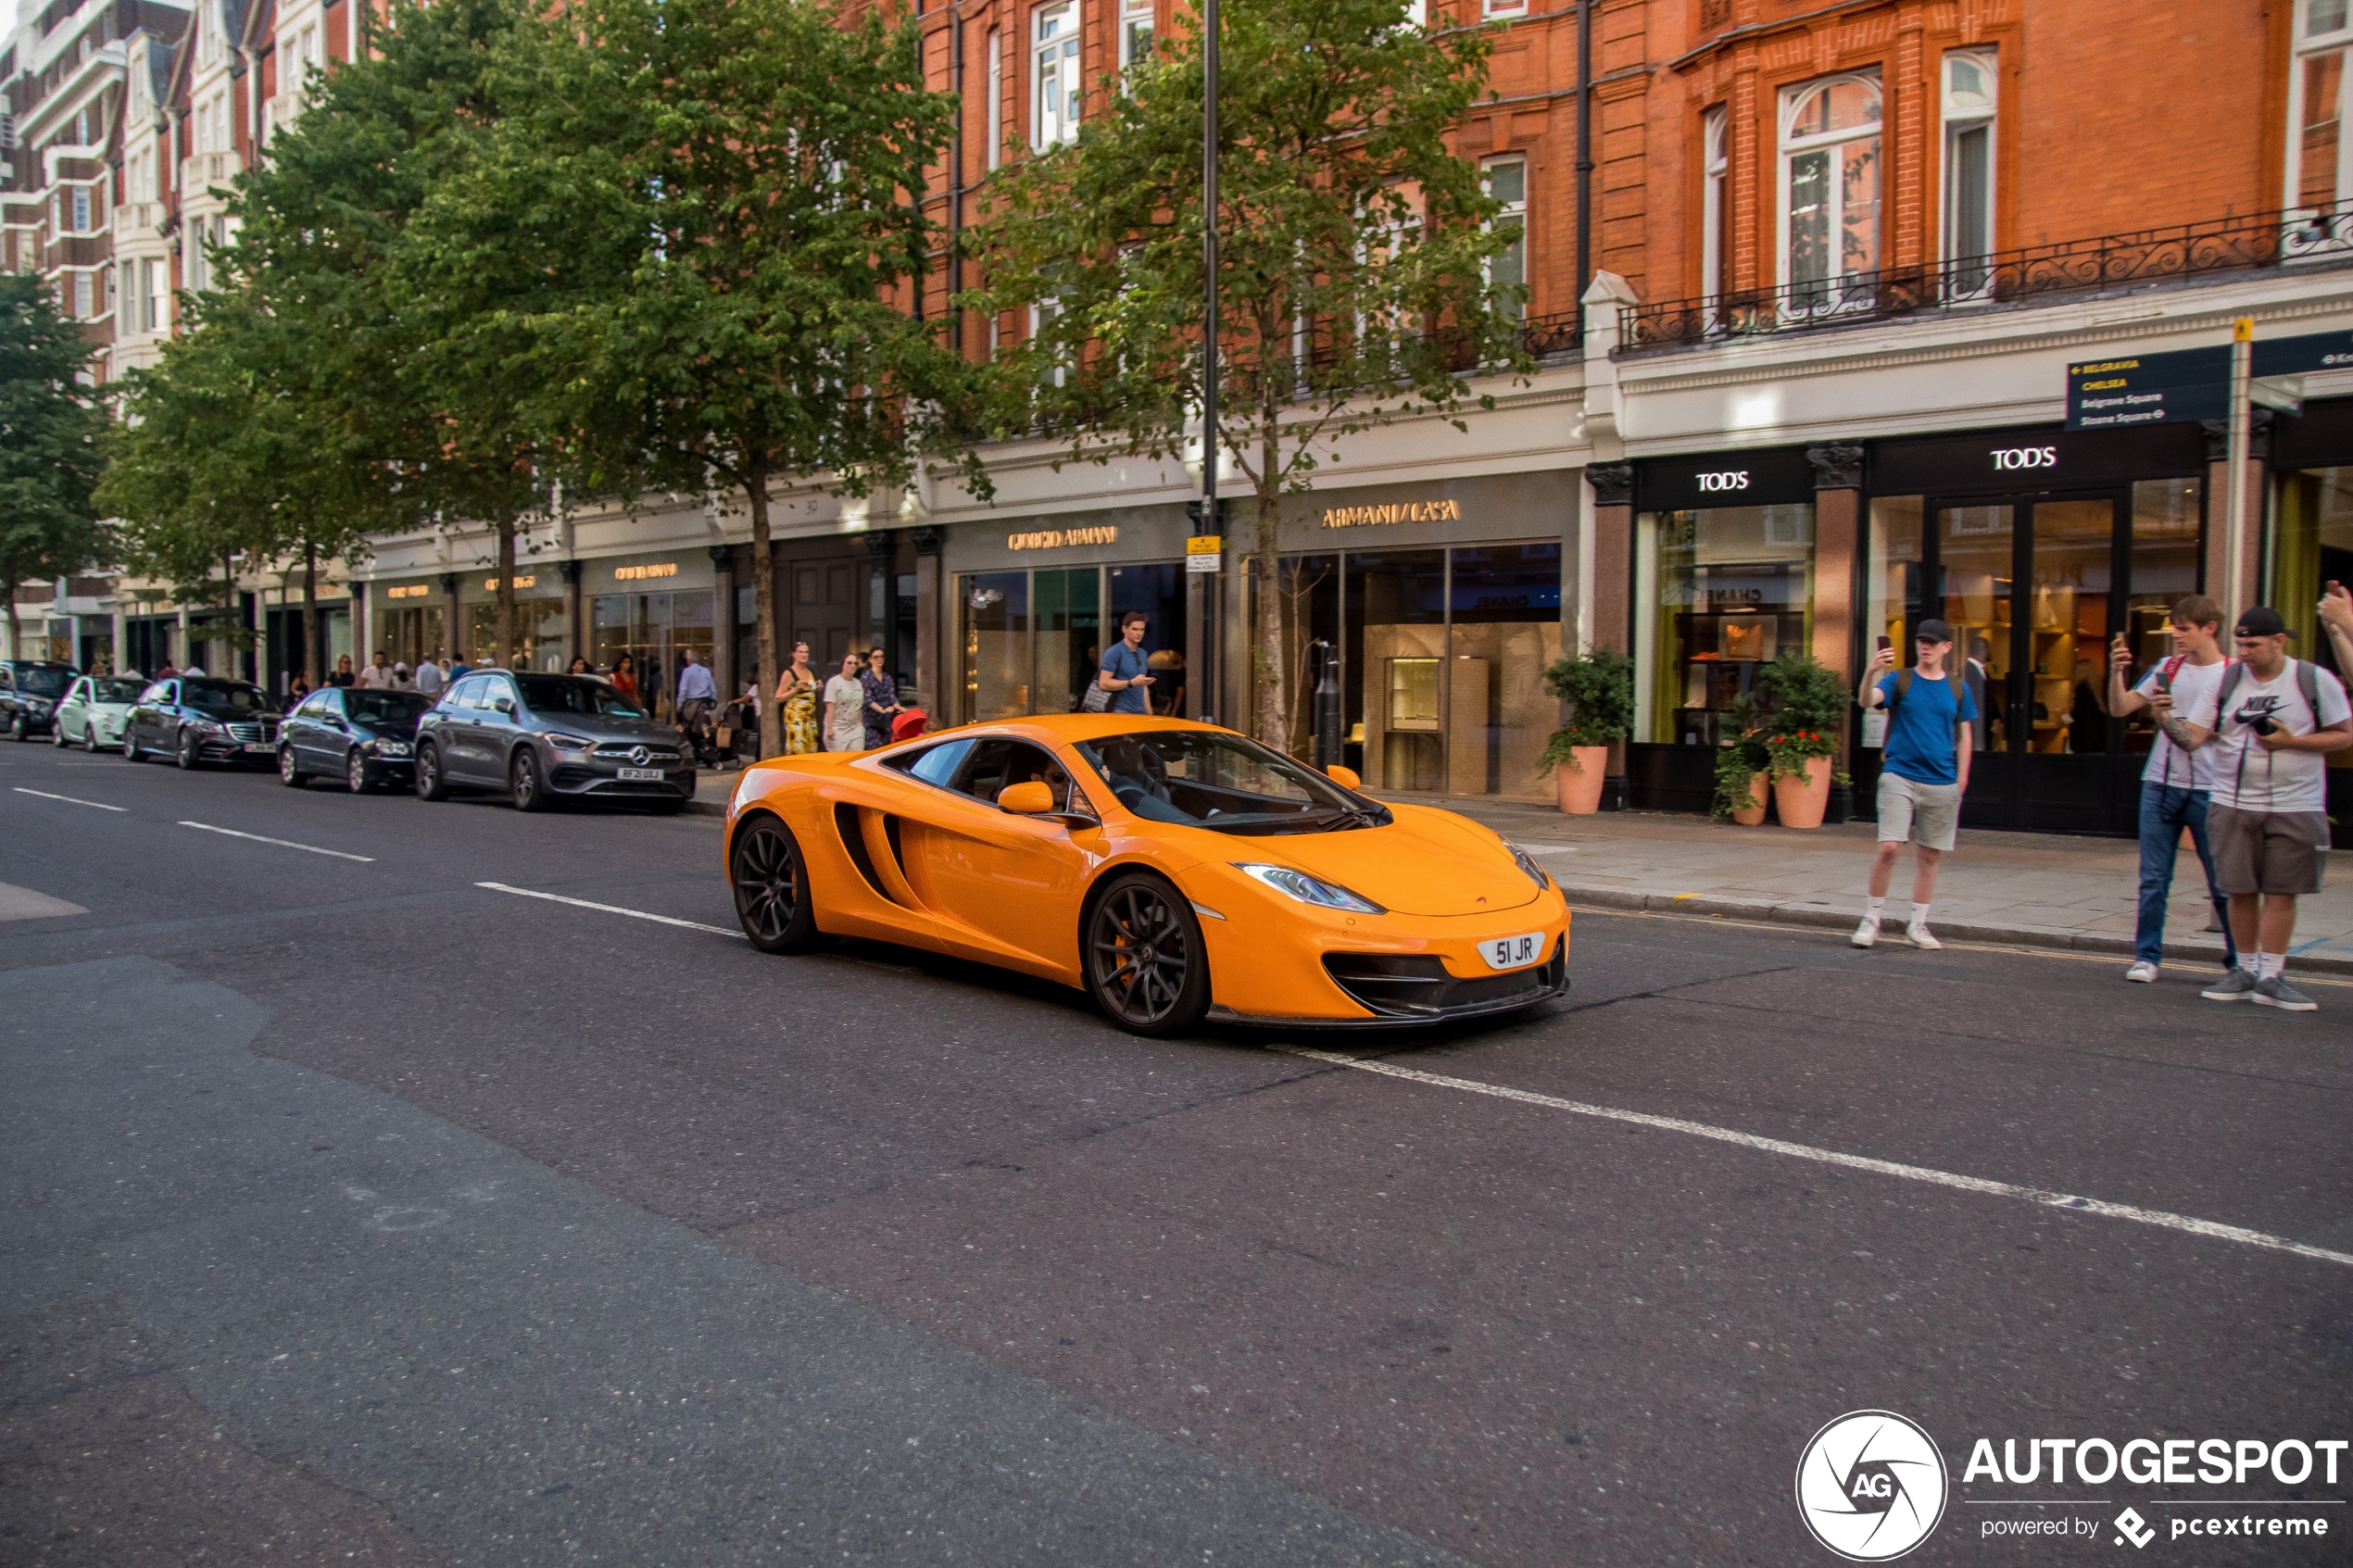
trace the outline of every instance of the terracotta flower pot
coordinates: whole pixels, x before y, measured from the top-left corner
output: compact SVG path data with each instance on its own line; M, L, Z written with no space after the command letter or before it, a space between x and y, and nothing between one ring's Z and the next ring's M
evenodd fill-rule
M1796 829L1818 829L1825 814L1832 771L1832 759L1824 756L1806 759L1805 775L1779 774L1774 779L1775 802L1781 826Z
M1748 787L1748 797L1754 804L1747 808L1735 808L1731 818L1737 824L1750 826L1760 825L1764 822L1772 794L1770 774L1760 771L1750 778Z
M1597 812L1604 784L1608 755L1607 746L1574 746L1575 766L1561 764L1554 768L1560 810L1569 814L1592 814Z

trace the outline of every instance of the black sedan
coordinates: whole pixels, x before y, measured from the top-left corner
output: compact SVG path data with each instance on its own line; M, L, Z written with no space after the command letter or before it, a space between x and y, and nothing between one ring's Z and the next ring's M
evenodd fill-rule
M681 810L696 792L696 770L677 731L659 723L632 699L597 677L491 671L472 673L453 684L418 724L414 785L422 799L443 800L455 789L494 790L508 794L520 810L542 810L562 798L640 801L664 812Z
M19 743L51 732L56 708L80 671L70 663L42 660L0 660L0 728Z
M280 731L277 756L281 782L302 788L313 775L338 778L352 794L359 794L379 784L409 784L413 775L413 747L419 719L434 706L434 698L414 692L329 687L312 693L288 715Z
M252 684L218 678L175 676L152 683L124 718L122 749L125 759L134 761L157 754L173 757L184 770L211 762L244 762L274 758L281 717L265 691Z

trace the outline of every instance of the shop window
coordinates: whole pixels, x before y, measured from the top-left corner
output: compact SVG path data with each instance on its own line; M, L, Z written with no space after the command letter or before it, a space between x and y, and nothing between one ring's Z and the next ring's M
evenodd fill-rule
M1488 261L1488 280L1491 291L1507 298L1502 307L1524 317L1527 307L1527 229L1528 210L1527 163L1523 157L1491 158L1482 168L1487 193L1502 208L1491 221L1492 231L1505 237L1504 247Z
M2173 653L2167 629L2171 604L2201 589L2202 485L2196 479L2140 481L2132 487L2130 571L2124 626L2138 671L2145 671ZM2126 720L2125 743L2129 751L2145 755L2154 743L2155 727L2145 709Z
M1809 502L1780 505L1642 513L1636 541L1636 741L1713 747L1730 737L1724 720L1738 696L1755 693L1761 668L1785 647L1811 647L1815 511Z
M1782 226L1784 240L1784 282L1796 292L1791 307L1803 313L1869 306L1873 293L1867 277L1879 268L1881 249L1881 86L1875 75L1851 73L1784 91L1781 107Z
M1374 787L1407 791L1447 791L1459 776L1463 793L1484 789L1484 733L1474 742L1465 737L1465 761L1459 772L1449 767L1450 732L1442 666L1446 659L1446 551L1430 549L1358 553L1345 558L1342 644L1343 673L1354 675L1343 686L1345 736L1361 747L1362 777ZM1312 703L1293 703L1309 710L1293 721L1303 740L1312 719Z
M1867 652L1876 649L1882 637L1892 648L1908 649L1909 628L1922 617L1921 590L1923 497L1913 495L1875 498L1871 501L1867 547L1864 624ZM1859 744L1873 750L1883 746L1887 714L1882 708L1863 713Z
M673 708L675 677L685 651L691 648L700 663L711 662L713 596L710 590L688 590L667 593L600 595L590 600L586 655L600 670L614 671L623 657L629 658L639 699L657 718L667 720ZM561 648L560 599L557 600L555 646ZM519 603L517 620L519 639L530 615ZM492 607L472 606L478 640L482 609Z
M1149 56L1152 45L1154 20L1154 0L1121 0L1119 44L1119 64L1123 70L1129 69Z
M2295 655L2334 668L2333 644L2322 632L2315 608L2323 584L2333 580L2353 585L2353 468L2325 468L2294 471L2284 476L2280 488L2267 603L2275 606L2296 637L2290 649Z
M963 666L966 716L974 721L1024 716L1031 713L1032 671L1028 631L1028 574L1025 571L973 574L963 579L964 628Z
M1077 710L1088 684L1096 678L1104 640L1101 599L1101 568L1091 567L1037 571L1033 575L1031 596L1036 659L1036 684L1032 711L1047 714Z
M1561 547L1557 543L1454 548L1450 560L1450 657L1446 662L1448 748L1447 771L1450 792L1543 799L1556 797L1556 786L1539 760L1559 721L1559 704L1542 686L1542 671L1562 656Z
M2293 208L2325 211L2353 192L2353 169L2347 169L2347 139L2341 133L2347 54L2353 49L2353 0L2300 0L2295 8L2296 29L2289 87L2285 205Z
M556 673L567 668L568 625L560 591L518 595L515 606L510 669ZM469 633L466 647L470 662L482 666L492 662L496 647L496 600L486 599L467 605ZM641 677L640 694L652 699ZM698 655L708 661L707 643Z
M1996 56L1993 51L1956 51L1944 56L1943 109L1944 127L1944 257L1957 265L1952 282L1954 295L1963 297L1982 295L1990 282L1990 273L1982 262L1994 251L1994 150L1995 128Z
M1180 562L1110 567L1106 571L1109 604L1104 622L1106 640L1120 637L1125 616L1133 611L1147 615L1144 647L1153 684L1147 693L1150 709L1156 716L1183 717L1189 713L1189 669L1186 656L1185 573Z
M1037 7L1033 14L1032 146L1041 152L1076 139L1080 105L1078 8L1075 2Z
M1711 307L1728 291L1730 190L1729 159L1729 122L1727 107L1720 106L1706 111L1703 118L1702 291Z

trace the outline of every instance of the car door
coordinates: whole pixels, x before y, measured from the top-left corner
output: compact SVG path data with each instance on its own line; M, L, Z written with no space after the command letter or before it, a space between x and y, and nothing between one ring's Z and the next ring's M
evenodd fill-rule
M469 755L476 781L490 784L507 784L507 760L513 744L521 733L519 696L511 678L502 672L482 677L474 708L469 711Z
M173 721L180 695L180 683L176 680L168 680L150 689L136 714L140 721L139 745L148 749L167 749L176 742L176 726Z
M285 722L286 743L292 748L297 766L306 772L337 771L342 766L341 737L338 727L343 713L341 690L331 688L312 694L289 715Z
M471 755L478 725L473 722L478 717L474 705L481 694L484 677L470 675L456 683L434 711L433 738L441 759L443 775L447 780L472 783L473 775Z
M914 892L937 912L941 940L953 950L1077 982L1077 914L1102 841L1092 826L1006 812L994 803L1008 784L1039 779L1055 788L1058 805L1070 806L1076 787L1063 765L1039 746L1013 737L979 738L959 766L950 788L922 791L911 800L900 839ZM1091 810L1083 793L1077 793L1076 809Z
M77 738L82 734L88 709L91 683L89 677L78 677L69 684L67 692L58 703L53 719L53 734L58 736Z
M0 667L0 729L6 729L13 723L18 703L14 673L12 670Z

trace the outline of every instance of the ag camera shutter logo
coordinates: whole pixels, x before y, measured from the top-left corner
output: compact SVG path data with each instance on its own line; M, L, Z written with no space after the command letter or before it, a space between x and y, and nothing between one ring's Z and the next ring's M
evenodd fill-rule
M1750 470L1730 470L1713 472L1702 472L1696 475L1700 491L1704 493L1716 493L1745 490L1750 484Z
M1795 1492L1800 1515L1811 1534L1826 1549L1848 1562L1881 1562L1903 1557L1926 1538L1940 1522L1950 1496L1947 1474L1940 1452L1925 1430L1903 1415L1868 1409L1843 1415L1818 1431L1804 1450L1797 1468Z
M2055 468L2057 464L2056 446L2039 446L2001 449L1994 449L1991 454L1995 469L2002 470L2011 470Z

